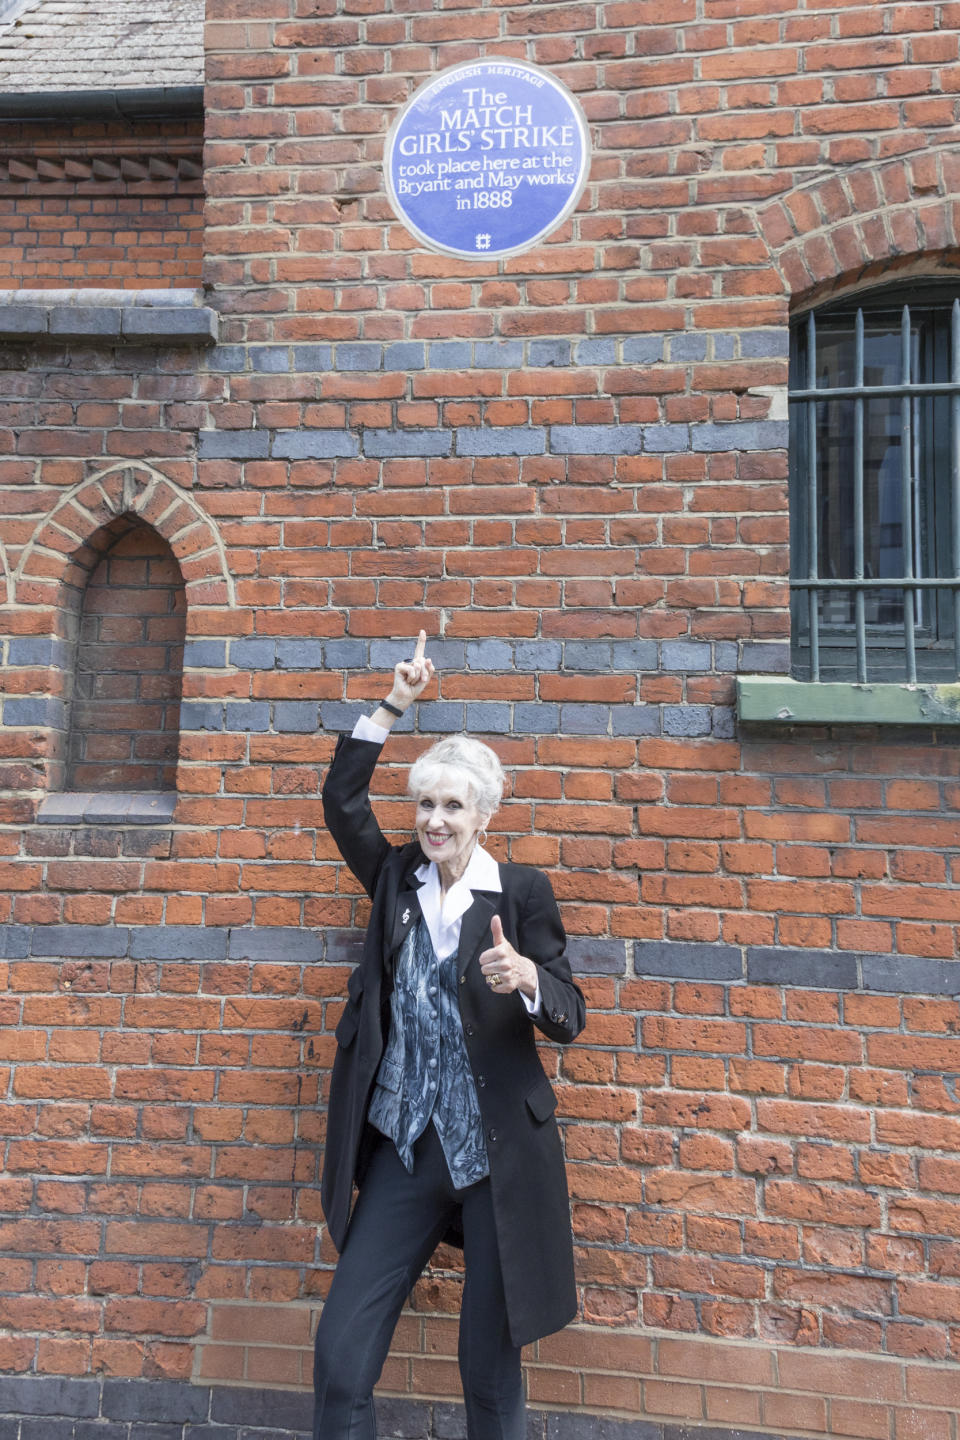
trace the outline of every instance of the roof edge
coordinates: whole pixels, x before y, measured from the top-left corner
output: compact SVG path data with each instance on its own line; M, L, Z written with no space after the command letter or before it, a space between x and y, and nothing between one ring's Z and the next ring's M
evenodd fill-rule
M97 90L83 90L77 89L0 93L0 121L46 119L116 118L130 120L199 114L203 112L203 85L141 88L116 88Z

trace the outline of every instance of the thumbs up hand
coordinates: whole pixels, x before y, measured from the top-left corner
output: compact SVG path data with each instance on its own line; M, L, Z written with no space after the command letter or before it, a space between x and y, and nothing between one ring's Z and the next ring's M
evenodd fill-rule
M495 994L508 994L519 988L531 999L537 994L537 971L534 963L518 953L510 942L505 939L501 917L495 913L491 920L492 947L484 951L479 958L480 966L487 984Z

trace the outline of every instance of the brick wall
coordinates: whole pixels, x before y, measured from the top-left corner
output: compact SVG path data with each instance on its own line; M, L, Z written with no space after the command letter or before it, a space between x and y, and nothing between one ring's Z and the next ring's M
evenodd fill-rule
M0 121L0 289L47 289L68 286L184 287L198 284L202 259L203 195L201 154L202 121L197 119L125 123L118 121L50 122Z
M582 1303L576 1328L530 1353L529 1395L555 1440L645 1419L658 1440L691 1422L760 1432L956 1440L958 1302L956 818L960 756L952 730L736 726L735 677L789 668L785 388L790 303L843 286L956 266L958 6L721 0L385 9L285 0L208 0L205 276L221 318L221 342L207 354L76 345L11 348L0 475L6 610L0 814L4 1135L4 1367L31 1375L10 1391L9 1414L65 1413L59 1376L137 1378L129 1391L74 1378L87 1413L120 1425L117 1399L193 1380L191 1422L237 1428L236 1388L265 1420L261 1392L307 1383L310 1324L334 1262L317 1204L325 1083L363 905L321 824L319 790L336 733L370 703L421 623L441 672L437 691L397 730L378 778L377 812L398 838L409 832L405 766L436 735L465 727L498 747L511 783L490 842L497 856L542 865L554 882L592 1014L581 1044L542 1056L557 1086L571 1188ZM479 52L521 55L552 68L581 98L597 150L580 210L545 246L496 266L421 253L389 215L376 165L388 120L421 77ZM185 581L186 635L176 814L167 825L52 823L38 803L63 783L70 593L85 539L122 515L137 516L169 544ZM442 1252L405 1315L383 1387L413 1408L391 1411L393 1433L452 1433L456 1257ZM292 1435L307 1423L297 1394L280 1425Z

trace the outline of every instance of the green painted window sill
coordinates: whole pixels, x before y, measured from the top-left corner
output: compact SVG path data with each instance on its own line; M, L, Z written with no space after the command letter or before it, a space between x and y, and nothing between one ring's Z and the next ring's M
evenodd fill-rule
M740 721L745 723L804 724L878 724L908 726L960 726L960 684L902 684L810 683L779 677L740 677L737 681L737 710Z

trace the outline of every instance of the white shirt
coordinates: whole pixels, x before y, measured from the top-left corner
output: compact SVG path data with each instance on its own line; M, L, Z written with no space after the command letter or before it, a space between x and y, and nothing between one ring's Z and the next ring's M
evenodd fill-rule
M444 960L458 949L460 937L462 918L473 902L473 890L502 893L498 862L478 844L474 848L464 874L443 894L436 862L426 859L414 874L422 884L417 897L438 959ZM384 744L389 734L388 730L376 724L368 716L361 716L354 727L352 738ZM533 1016L540 1014L541 998L538 978L536 994L531 1001L522 991L518 991L529 1014Z

